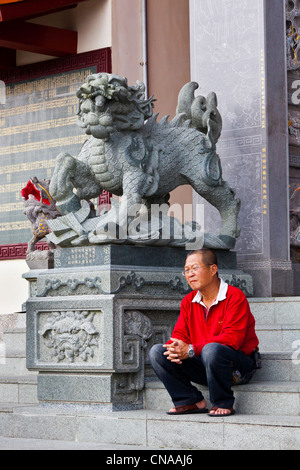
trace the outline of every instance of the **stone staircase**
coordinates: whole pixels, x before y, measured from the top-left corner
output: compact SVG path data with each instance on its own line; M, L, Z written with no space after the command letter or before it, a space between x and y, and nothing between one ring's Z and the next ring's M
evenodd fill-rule
M106 444L135 445L139 448L174 449L201 449L300 450L300 297L287 298L255 299L250 300L251 309L256 319L256 329L260 342L260 348L262 355L262 368L256 371L254 378L249 384L235 387L235 415L227 418L212 418L206 415L170 416L165 413L172 405L168 395L161 383L150 376L145 384L144 395L144 410L108 413L91 406L83 405L77 407L37 405L36 374L28 371L25 366L25 331L24 314L20 314L16 317L14 325L6 328L3 338L6 350L6 363L2 365L0 356L0 436L20 438L64 440L84 442L100 442ZM207 388L202 387L202 391L208 400Z
M37 374L29 371L26 367L26 314L24 312L0 316L0 407L0 411L4 409L8 409L13 406L22 405L37 404Z

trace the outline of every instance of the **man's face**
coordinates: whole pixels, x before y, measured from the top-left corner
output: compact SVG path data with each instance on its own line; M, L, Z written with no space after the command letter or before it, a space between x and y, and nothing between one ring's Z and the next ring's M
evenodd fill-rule
M202 259L202 255L198 253L188 256L185 266L184 270L186 279L188 283L193 290L202 290L209 287L213 283L215 282L217 269L217 265L211 265L207 266L203 263Z

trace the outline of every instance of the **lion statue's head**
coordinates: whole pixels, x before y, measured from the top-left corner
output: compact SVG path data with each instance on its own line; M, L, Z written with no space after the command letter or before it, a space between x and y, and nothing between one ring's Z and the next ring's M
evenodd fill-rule
M79 100L78 121L78 125L83 128L88 135L93 135L95 138L104 139L109 137L110 133L121 130L136 130L142 127L145 120L152 116L153 104L154 98L145 99L145 85L141 82L137 81L135 86L128 86L127 79L114 74L104 73L99 73L88 76L86 82L78 90L76 94Z

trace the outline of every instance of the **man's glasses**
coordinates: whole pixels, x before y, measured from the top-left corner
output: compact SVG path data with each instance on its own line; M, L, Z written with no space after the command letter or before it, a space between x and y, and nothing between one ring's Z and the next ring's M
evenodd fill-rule
M201 269L203 269L204 266L199 266L195 265L197 266L193 266L190 268L184 269L184 271L182 271L182 275L185 276L189 275L189 274L197 271ZM206 265L209 266L213 264L208 264L210 265Z

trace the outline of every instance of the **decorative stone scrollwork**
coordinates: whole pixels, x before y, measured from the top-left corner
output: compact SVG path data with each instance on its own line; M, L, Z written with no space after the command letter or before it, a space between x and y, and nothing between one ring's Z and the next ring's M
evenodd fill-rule
M139 387L136 378L136 374L130 374L114 374L113 379L113 384L112 388L114 401L118 404L118 409L128 409L135 408L133 409L143 408L143 404L142 389L144 387Z
M299 183L295 183L290 185L290 243L292 247L299 249L300 247L300 187Z
M287 42L286 46L287 50L287 66L288 70L297 70L300 66L300 42L299 33L300 29L299 10L300 3L299 0L285 0L286 6L286 26L287 36L286 40Z
M132 270L127 276L121 276L118 280L118 286L114 290L107 291L102 288L102 280L100 276L92 278L87 277L83 279L70 278L66 280L56 279L46 279L45 282L44 289L39 293L37 293L37 297L44 297L52 291L55 291L63 287L65 287L71 291L75 291L79 286L87 286L89 289L96 288L100 294L116 294L129 286L133 286L136 291L140 291L146 286L160 286L168 288L174 291L178 291L182 294L187 294L191 290L186 287L178 276L167 281L151 280L146 280L143 276L139 276Z
M93 323L95 313L87 311L68 311L64 312L53 312L47 319L46 324L39 330L39 334L44 340L44 345L52 351L52 356L59 362L66 360L73 364L75 357L79 357L84 361L88 361L89 357L94 357L94 348L98 346L98 341L100 333L95 327Z
M126 380L125 383L130 384L130 390L142 390L144 386L144 351L147 346L147 342L151 337L154 331L151 321L148 317L139 311L131 310L124 311L124 335L122 340L121 361L120 368L122 368L123 372L127 372L130 376L130 380ZM127 389L122 386L116 386L116 392L124 394ZM126 393L130 392L128 389Z

